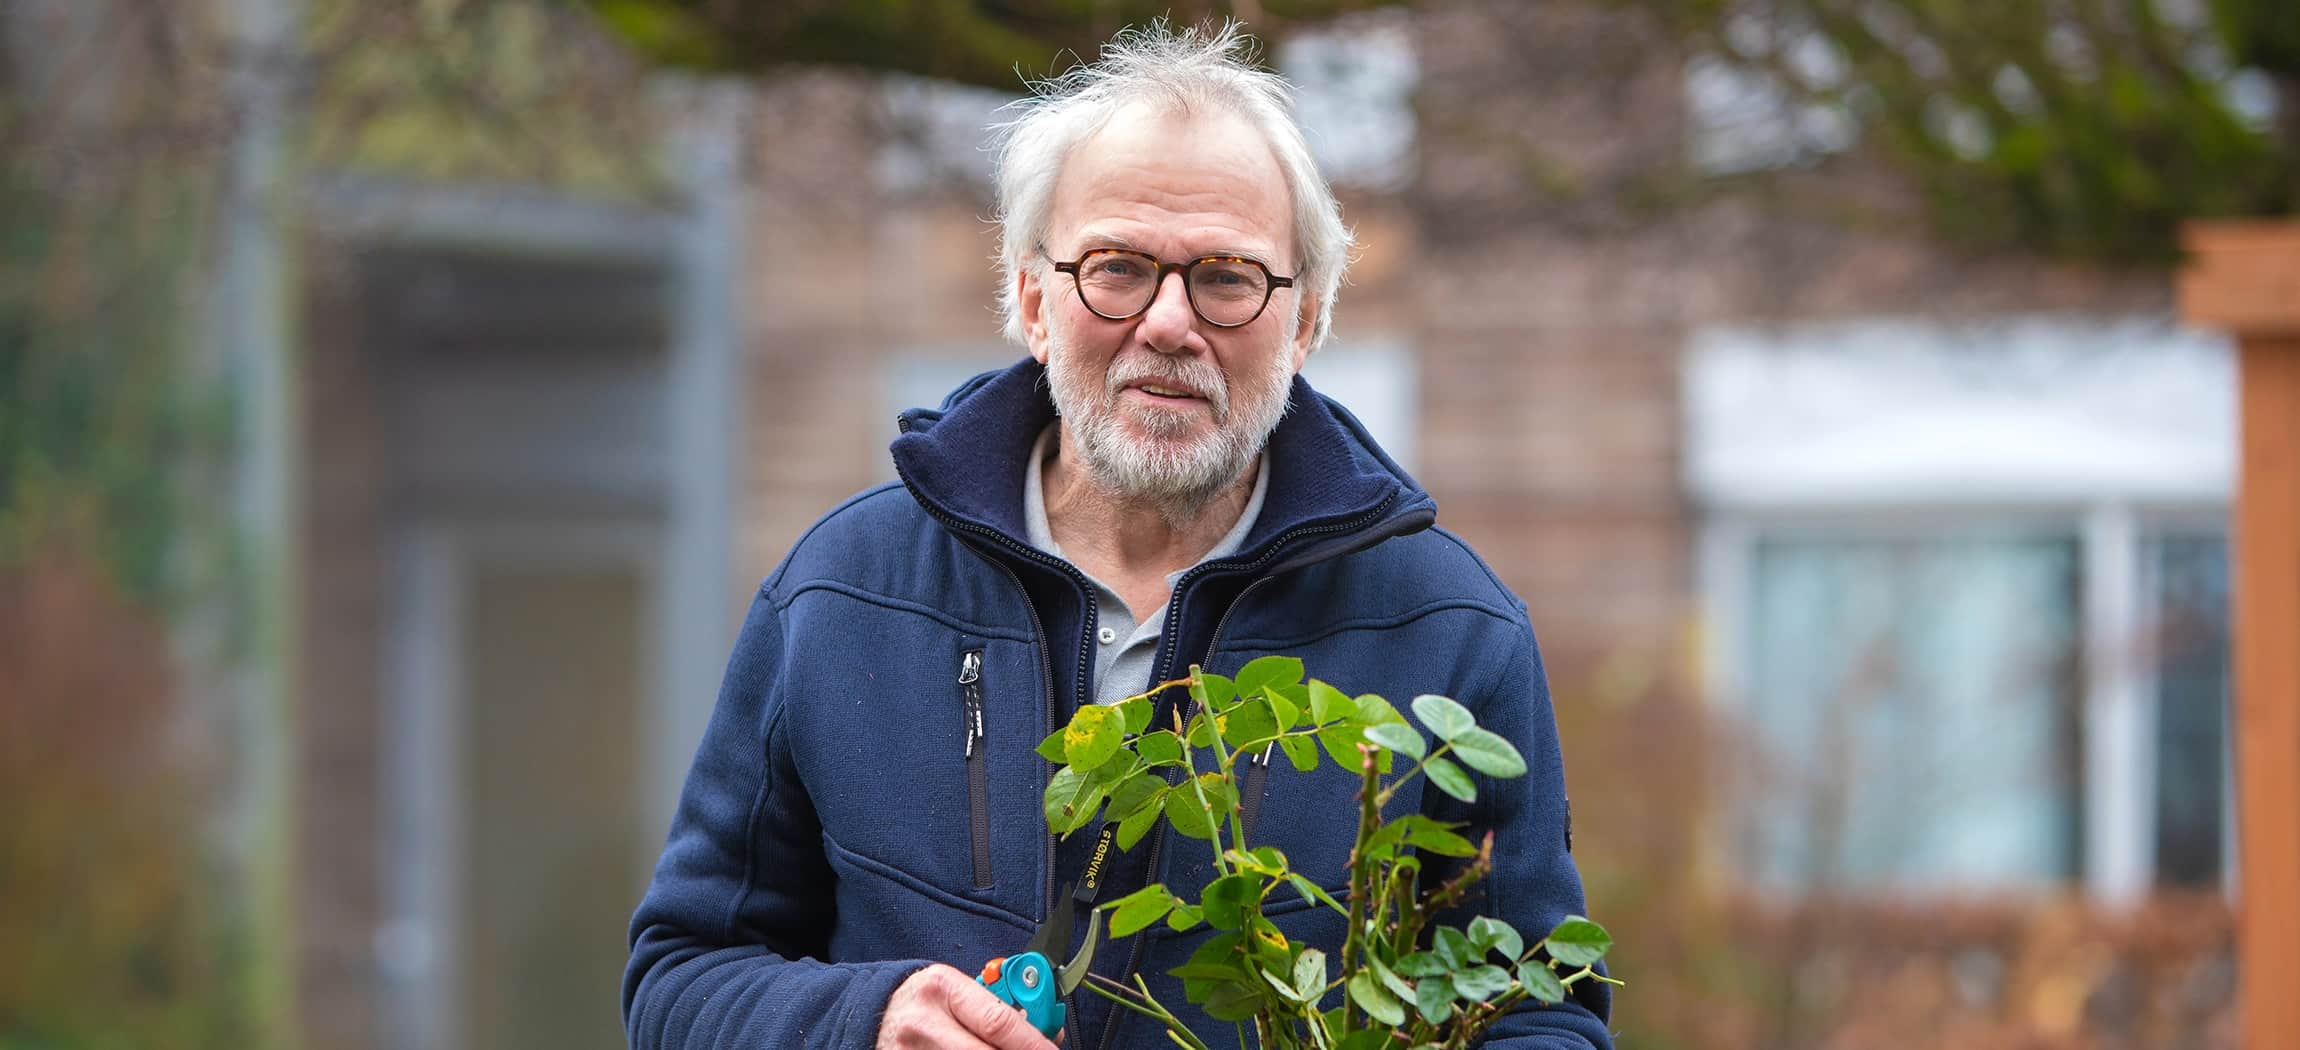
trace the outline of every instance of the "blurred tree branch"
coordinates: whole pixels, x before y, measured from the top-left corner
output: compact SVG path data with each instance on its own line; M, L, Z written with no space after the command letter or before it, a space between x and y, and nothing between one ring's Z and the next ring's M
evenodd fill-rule
M1118 29L1163 17L1178 23L1231 15L1250 22L1266 38L1290 22L1318 20L1396 3L1400 0L918 0L877 0L861 3L832 0L572 0L593 11L619 35L650 57L671 65L723 72L758 72L794 65L829 65L907 73L1007 91L1016 90L1023 75L1047 76L1061 55L1090 56Z
M2280 0L2211 0L2205 5L2123 0L1613 0L1615 6L1658 15L1691 54L1712 57L1781 95L1790 107L1813 107L1849 118L1862 144L1916 184L1938 229L1968 243L2106 261L2162 261L2174 256L2176 226L2189 217L2288 214L2300 205L2300 6Z

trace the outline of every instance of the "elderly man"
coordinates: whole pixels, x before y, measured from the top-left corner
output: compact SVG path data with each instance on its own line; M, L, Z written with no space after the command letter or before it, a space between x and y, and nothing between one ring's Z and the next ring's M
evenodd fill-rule
M1312 163L1282 80L1252 67L1236 29L1178 32L1132 31L1025 103L1000 157L1002 307L1031 359L965 384L937 411L906 412L891 451L902 481L859 494L813 526L757 591L653 882L634 919L623 1006L633 1047L930 1047L1044 1050L1049 1042L967 975L989 959L1013 953L1059 909L1086 909L1159 879L1190 897L1211 875L1207 845L1161 829L1105 864L1098 893L1063 893L1084 868L1095 834L1052 839L1040 803L1050 768L1032 748L1080 704L1113 702L1200 665L1224 673L1271 652L1302 656L1312 673L1356 692L1453 695L1528 756L1528 777L1482 784L1474 807L1428 792L1423 812L1497 831L1494 871L1477 909L1541 931L1581 907L1553 716L1525 609L1458 538L1433 527L1434 503L1346 414L1295 375L1326 334L1350 243L1333 196ZM1307 775L1257 764L1243 778L1249 832L1341 891L1356 778L1329 767ZM1490 1046L1607 1048L1605 990L1586 981L1577 1000L1521 1010L1493 1030ZM1216 1031L1167 976L1207 935L1154 928L1102 946L1094 971L1117 979L1137 973L1186 1019ZM1169 1045L1155 1023L1078 993L1070 1000L1067 1044L1096 1050ZM1343 931L1331 911L1273 903L1268 914L1290 936L1336 949Z

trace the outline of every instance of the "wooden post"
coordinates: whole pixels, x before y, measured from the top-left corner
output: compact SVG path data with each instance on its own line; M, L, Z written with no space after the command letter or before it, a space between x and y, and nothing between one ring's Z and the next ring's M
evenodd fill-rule
M2178 279L2181 316L2188 323L2225 329L2238 340L2240 360L2241 463L2233 543L2234 747L2239 854L2238 951L2242 1046L2247 1050L2300 1049L2300 223L2192 224L2186 235L2190 262Z

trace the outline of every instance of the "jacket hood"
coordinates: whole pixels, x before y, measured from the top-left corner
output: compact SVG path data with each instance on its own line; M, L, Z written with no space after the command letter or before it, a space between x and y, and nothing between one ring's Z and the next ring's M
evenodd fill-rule
M1258 560L1284 553L1288 562L1337 554L1392 536L1425 528L1434 521L1435 504L1426 491L1380 447L1344 407L1318 393L1298 374L1292 382L1287 410L1265 446L1271 472L1264 510L1242 545L1236 560ZM1023 487L1027 462L1037 435L1056 417L1043 365L1028 357L1009 368L980 374L955 389L938 409L911 409L900 416L901 435L889 446L898 471L916 499L939 516L993 532L1024 546Z

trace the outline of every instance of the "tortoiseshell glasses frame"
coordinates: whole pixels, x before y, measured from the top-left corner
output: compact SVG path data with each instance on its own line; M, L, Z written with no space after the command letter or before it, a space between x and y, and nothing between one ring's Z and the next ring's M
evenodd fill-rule
M1293 287L1294 277L1273 274L1263 262L1245 256L1221 254L1203 256L1181 263L1165 262L1150 253L1121 248L1088 249L1076 261L1052 261L1054 271L1071 276L1081 302L1091 312L1107 320L1124 321L1140 316L1153 304L1168 274L1182 274L1186 296L1197 316L1213 327L1235 328L1250 324L1262 314L1278 288Z

